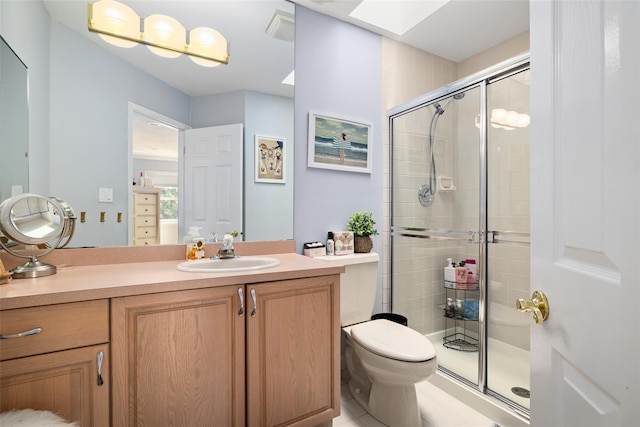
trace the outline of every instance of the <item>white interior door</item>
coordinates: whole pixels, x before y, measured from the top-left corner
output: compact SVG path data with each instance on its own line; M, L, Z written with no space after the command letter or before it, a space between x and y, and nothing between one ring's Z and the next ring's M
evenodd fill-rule
M200 234L209 239L214 230L220 238L227 232L238 231L237 241L242 239L243 232L242 211L243 171L242 167L243 147L243 127L241 123L221 126L185 130L184 183L184 227L187 232L190 226L201 226Z
M532 101L531 180L531 288L543 290L549 299L550 315L542 325L531 325L531 426L637 426L640 419L640 224L640 101L640 1L533 1L531 4L531 97Z

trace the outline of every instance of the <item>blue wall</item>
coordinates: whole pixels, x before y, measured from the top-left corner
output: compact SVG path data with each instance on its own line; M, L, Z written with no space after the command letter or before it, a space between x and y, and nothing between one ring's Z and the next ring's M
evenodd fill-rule
M357 211L371 211L377 223L377 230L382 233L382 185L381 36L302 7L296 6L295 73L295 143L294 233L298 253L302 252L302 243L326 239L327 231L345 229L350 214ZM312 168L307 167L308 117L310 111L363 120L372 123L373 143L369 153L373 156L373 172L368 174ZM382 237L374 236L374 252L382 254ZM381 274L379 274L378 293L375 312L381 308Z

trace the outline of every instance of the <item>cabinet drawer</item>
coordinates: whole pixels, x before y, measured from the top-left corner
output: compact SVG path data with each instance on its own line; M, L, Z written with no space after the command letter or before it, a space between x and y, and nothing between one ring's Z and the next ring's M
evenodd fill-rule
M134 241L134 245L136 246L149 245L158 244L159 242L157 238L158 237L152 237L148 238L135 238Z
M156 237L157 235L157 229L154 225L153 227L136 227L134 231L136 239L141 238L147 238Z
M156 216L154 215L147 215L143 216L136 216L135 219L135 227L147 227L151 226L155 227L156 225Z
M109 305L108 300L96 300L80 302L0 311L0 334L4 336L14 335L37 328L41 328L41 333L0 340L0 360L4 360L96 344L109 342Z
M137 193L135 194L134 195L134 202L136 205L141 204L147 204L155 205L157 201L157 195L155 194L141 194Z
M135 214L136 216L141 215L145 215L154 216L155 218L156 212L157 210L155 205L150 205L136 204L135 207Z

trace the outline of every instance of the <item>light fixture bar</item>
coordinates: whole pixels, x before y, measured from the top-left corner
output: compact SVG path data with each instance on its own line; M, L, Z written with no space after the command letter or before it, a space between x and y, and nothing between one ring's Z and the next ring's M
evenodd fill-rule
M183 48L180 48L168 45L162 45L144 39L144 23L140 24L141 28L139 35L135 36L124 33L118 33L105 27L100 25L104 20L94 14L94 3L89 3L88 8L88 30L95 33L103 35L133 42L150 47L174 52L207 61L212 61L217 64L228 64L229 60L229 43L223 39L225 50L218 55L210 55L199 52L194 52L189 50L189 43L186 37ZM101 0L113 3L119 3L112 0ZM107 39L104 40L113 44Z

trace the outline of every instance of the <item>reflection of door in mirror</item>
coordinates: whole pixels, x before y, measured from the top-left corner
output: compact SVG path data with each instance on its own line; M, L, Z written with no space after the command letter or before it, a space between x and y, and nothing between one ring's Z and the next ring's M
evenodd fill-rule
M0 178L0 201L19 194L29 192L28 180L29 176L28 159L28 91L27 67L14 52L1 36L0 39L0 124Z
M157 244L179 244L178 222L179 168L180 157L179 142L179 128L175 124L170 124L166 118L152 111L134 105L131 114L132 147L130 157L133 200L131 236L130 240L134 245ZM140 180L141 175L145 180Z
M243 124L236 124L194 129L142 107L133 105L130 110L131 122L131 140L130 163L132 190L130 194L130 242L135 245L182 243L182 237L191 226L200 227L202 236L207 240L221 239L225 233L237 232L236 241L243 240Z
M244 240L243 215L243 124L231 124L227 125L185 130L184 177L184 208L181 213L182 226L186 229L193 226L200 227L200 234L208 240L216 236L220 240L227 234L234 234L236 241Z

